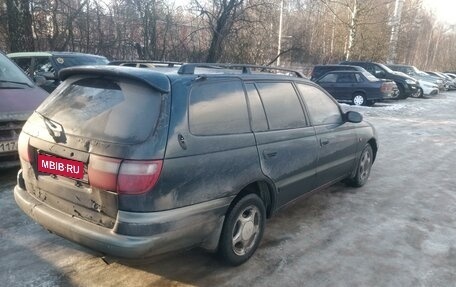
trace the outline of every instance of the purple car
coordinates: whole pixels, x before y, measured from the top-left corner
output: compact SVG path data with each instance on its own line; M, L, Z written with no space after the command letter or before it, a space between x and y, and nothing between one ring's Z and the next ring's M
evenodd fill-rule
M17 140L23 125L29 116L36 108L48 95L44 90L36 86L35 83L24 74L17 65L7 58L4 54L0 53L0 168L10 167L19 165Z

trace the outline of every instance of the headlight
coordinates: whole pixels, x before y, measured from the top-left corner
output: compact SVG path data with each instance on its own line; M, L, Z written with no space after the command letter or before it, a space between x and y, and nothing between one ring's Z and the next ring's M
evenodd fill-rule
M412 85L416 85L417 84L416 81L408 79L405 80L407 84Z
M443 81L439 79L437 80L436 81L437 84L442 84L443 82Z

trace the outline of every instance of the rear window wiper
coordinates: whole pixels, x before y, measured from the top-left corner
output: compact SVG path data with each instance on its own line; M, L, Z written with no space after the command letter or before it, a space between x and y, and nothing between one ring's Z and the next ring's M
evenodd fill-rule
M0 80L0 83L10 83L15 84L28 86L29 87L33 87L33 86L27 83L23 82L14 81L4 80Z

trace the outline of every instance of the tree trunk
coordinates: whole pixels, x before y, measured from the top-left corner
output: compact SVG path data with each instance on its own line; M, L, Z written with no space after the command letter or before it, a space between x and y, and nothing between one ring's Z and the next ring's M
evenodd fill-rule
M34 51L34 42L32 28L32 19L30 11L30 4L29 0L6 0L7 7L8 27L9 40L10 52L27 51Z
M357 0L354 0L354 4L353 8L350 12L350 16L351 20L349 28L349 32L348 45L346 55L346 60L350 60L351 53L353 48L356 35L357 24L356 21L358 5Z

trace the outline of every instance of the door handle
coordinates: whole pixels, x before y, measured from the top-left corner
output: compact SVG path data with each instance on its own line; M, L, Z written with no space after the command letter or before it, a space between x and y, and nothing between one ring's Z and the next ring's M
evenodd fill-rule
M323 146L328 145L330 143L329 139L320 139L320 145Z
M277 156L277 152L273 151L264 151L263 154L266 159L269 158L271 158Z

